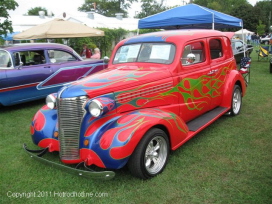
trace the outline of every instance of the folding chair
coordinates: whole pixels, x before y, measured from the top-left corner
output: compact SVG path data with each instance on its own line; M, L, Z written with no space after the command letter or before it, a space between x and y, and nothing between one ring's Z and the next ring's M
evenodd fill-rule
M247 86L250 80L250 70L251 58L247 57L243 57L241 60L240 65L240 69L239 71L243 76L245 80Z
M260 49L255 51L258 53L258 61L262 60L263 59L264 59L268 60L269 50L269 46L260 46Z

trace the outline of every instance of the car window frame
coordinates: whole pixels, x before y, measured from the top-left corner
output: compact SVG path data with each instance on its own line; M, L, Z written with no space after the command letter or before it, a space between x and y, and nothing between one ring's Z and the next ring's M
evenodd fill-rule
M188 70L192 69L199 68L205 63L207 63L207 50L206 39L200 38L202 39L198 39L191 41L186 42L183 47L182 50L180 57L180 64L183 68L185 70L189 69ZM183 55L184 55L184 51L186 46L191 45L199 42L203 45L202 48L203 48L202 51L202 56L203 60L199 62L187 64L183 64L182 60L184 60Z
M225 57L224 48L223 50L224 45L223 40L220 36L217 36L209 38L207 44L208 42L208 48L210 55L210 60L213 61L222 61ZM211 45L210 42L213 40L217 40L220 42L220 46L219 48L221 49L211 49ZM221 52L218 52L218 57L213 58L212 55L212 54L211 50L218 50Z
M68 63L72 62L83 61L83 60L74 50L71 52L67 50L55 48L47 48L46 50L45 48L45 53L47 57L48 62L51 64L59 64ZM50 58L49 53L50 50L59 51L67 53L74 57L75 59L74 61L70 61L58 62L51 62Z
M113 58L112 64L118 65L117 64L134 63L151 63L165 65L169 65L173 63L175 59L176 51L176 46L174 43L168 42L138 42L140 43L125 44L122 45L117 49ZM141 53L142 51L143 46L147 44L154 44L151 46L156 45L161 45L165 44L170 45L169 58L168 60L165 60L165 63L158 62L154 61L138 61ZM138 51L137 56L134 61L124 61L123 63L119 62L116 63L115 60L115 59L117 55L119 50L122 49L123 46L133 45L137 45L138 44L140 46ZM164 59L159 59L162 60ZM150 60L152 60L151 58Z
M12 54L8 51L4 49L1 49L1 51L7 52L9 56L9 58L11 61L11 66L9 67L1 67L0 65L0 69L4 70L7 69L14 69L15 67L14 66L13 57L12 59Z

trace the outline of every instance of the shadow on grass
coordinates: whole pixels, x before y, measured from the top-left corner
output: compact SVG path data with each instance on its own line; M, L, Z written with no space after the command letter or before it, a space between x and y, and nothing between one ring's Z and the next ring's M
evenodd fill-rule
M10 106L4 106L0 105L0 112L4 113L5 112L15 111L29 108L36 107L36 106L39 107L43 107L41 106L45 105L45 99L38 99L40 100L30 101L32 102L27 102L23 103Z

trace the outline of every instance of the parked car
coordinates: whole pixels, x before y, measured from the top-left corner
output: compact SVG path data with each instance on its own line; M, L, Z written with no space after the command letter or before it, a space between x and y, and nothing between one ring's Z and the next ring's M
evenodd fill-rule
M235 59L237 63L240 63L242 58L245 57L250 57L251 54L253 50L253 46L245 43L241 40L237 39L232 39L231 44L232 42L232 48Z
M73 81L101 70L108 66L101 60L84 60L71 48L65 45L53 43L27 43L23 44L16 44L0 48L0 105L6 106L39 99L44 98L50 93L55 92L66 83Z
M270 40L270 36L268 35L264 37L261 37L260 40L261 45L262 44L269 45Z
M242 104L242 99L246 91L246 85L243 77L237 69L235 60L232 51L230 38L220 31L210 30L176 30L174 31L163 31L136 36L119 42L114 49L107 69L77 81L48 96L45 104L35 115L31 124L31 133L33 142L43 149L40 150L29 150L25 144L24 149L35 159L46 162L82 176L109 179L115 176L113 169L120 169L126 165L133 175L142 179L152 178L163 171L168 160L170 150L175 150L224 114L235 115L239 114ZM61 162L68 164L78 164L76 168L72 168L67 165L53 163L40 156L46 152L59 151ZM79 166L94 167L104 168L104 171L89 171L80 169ZM39 153L38 157L33 152Z

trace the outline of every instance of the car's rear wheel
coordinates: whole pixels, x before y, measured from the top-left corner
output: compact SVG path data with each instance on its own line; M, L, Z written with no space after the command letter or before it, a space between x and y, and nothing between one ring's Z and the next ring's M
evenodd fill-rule
M153 128L148 131L141 140L133 153L130 158L128 162L128 167L130 171L133 175L142 179L146 179L151 178L157 175L162 172L166 165L168 159L169 153L169 140L166 134L163 130L157 128Z
M235 85L233 90L232 99L232 104L230 112L230 114L234 116L239 114L240 110L241 110L242 102L242 94L240 86L236 85Z

